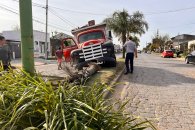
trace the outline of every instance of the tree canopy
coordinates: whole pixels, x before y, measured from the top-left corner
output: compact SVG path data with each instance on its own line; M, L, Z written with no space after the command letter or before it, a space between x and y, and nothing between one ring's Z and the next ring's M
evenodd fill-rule
M111 29L116 37L118 37L124 46L124 44L128 36L133 35L135 36L137 34L141 36L143 34L148 30L148 23L144 20L144 16L141 12L137 11L130 15L127 10L123 9L123 11L115 11L112 15L112 16L105 19L104 22L106 22L107 25L109 29ZM125 56L125 51L123 48L123 59ZM138 41L139 41L137 36L136 38L137 38L135 42Z

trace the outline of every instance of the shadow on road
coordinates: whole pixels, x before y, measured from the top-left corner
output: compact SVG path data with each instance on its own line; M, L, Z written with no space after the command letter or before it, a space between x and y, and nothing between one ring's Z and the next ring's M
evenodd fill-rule
M195 64L193 63L188 63L190 64L183 63L181 64L180 62L176 63L170 62L154 62L155 64L164 65L170 67L182 67L191 68L195 68ZM150 61L150 63L151 63L151 62Z
M185 64L176 64L171 66L178 67L182 67L191 68L195 68L195 63L191 63L187 64L183 63Z
M162 68L152 68L139 66L135 66L135 70L133 74L129 74L126 78L126 76L123 77L123 81L132 83L145 85L150 86L161 86L167 87L165 86L173 85L190 84L190 85L195 87L195 78L187 77L184 75L180 74L176 72L172 72ZM177 66L181 66L183 65L179 65ZM178 71L180 71L179 68ZM191 73L193 73L192 71ZM185 87L184 85L183 87Z

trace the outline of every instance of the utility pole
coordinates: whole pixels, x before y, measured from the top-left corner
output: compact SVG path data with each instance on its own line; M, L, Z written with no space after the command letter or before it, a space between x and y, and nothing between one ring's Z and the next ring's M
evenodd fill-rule
M46 0L46 27L45 40L45 60L47 60L48 56L48 42L47 40L48 36L47 38L48 28L48 0Z
M21 41L22 47L21 45L22 61L22 66L23 70L33 75L35 71L34 66L34 53L33 36L33 32L32 15L32 1L30 0L19 0L20 15L20 19L21 37Z

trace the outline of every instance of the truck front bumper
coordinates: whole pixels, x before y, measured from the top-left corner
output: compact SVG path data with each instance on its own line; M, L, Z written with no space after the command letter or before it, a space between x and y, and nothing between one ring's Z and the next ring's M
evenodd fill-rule
M101 57L94 60L90 61L85 61L81 62L76 65L76 69L81 70L85 65L86 67L89 63L93 62L99 64L104 64L106 62L112 62L110 63L116 62L116 59L112 57Z

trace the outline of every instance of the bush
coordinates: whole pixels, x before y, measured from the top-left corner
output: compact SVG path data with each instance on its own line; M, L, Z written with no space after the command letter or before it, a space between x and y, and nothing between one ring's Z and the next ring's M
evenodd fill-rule
M109 99L103 99L104 91L110 87L108 86L96 83L92 86L81 86L67 83L59 84L58 88L53 87L51 83L39 75L32 77L27 73L19 71L12 71L12 69L9 73L5 73L0 76L0 126L1 130L23 130L21 129L30 130L123 130L127 129L132 130L141 130L150 127L154 128L147 120L143 121L130 115L124 113L124 107L127 102L120 105L119 101L113 104L119 104L118 110L114 110L114 105L108 105Z

